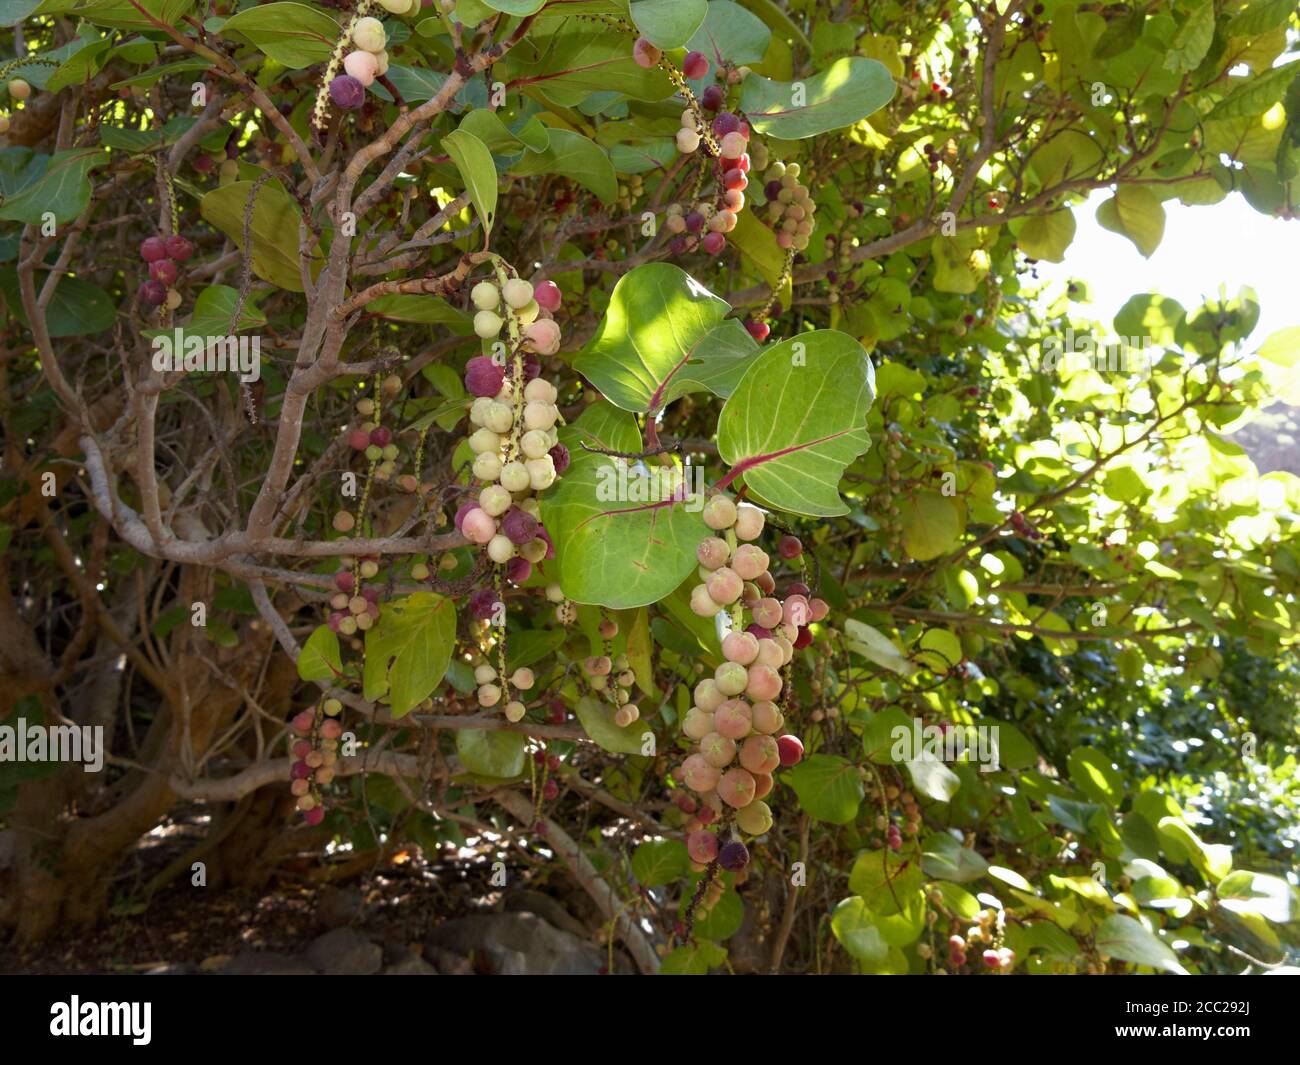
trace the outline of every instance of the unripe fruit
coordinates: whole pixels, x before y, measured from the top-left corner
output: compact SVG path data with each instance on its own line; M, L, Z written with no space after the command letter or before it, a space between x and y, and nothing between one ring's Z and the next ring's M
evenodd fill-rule
M779 673L772 667L756 664L748 669L748 680L744 690L746 695L755 701L773 700L780 694L782 683Z
M473 543L486 544L496 535L496 524L492 517L479 507L475 507L466 514L462 520L461 525L462 534Z
M514 416L513 409L509 404L489 399L483 411L483 425L493 431L502 434L509 432L513 424Z
M715 672L714 680L718 690L725 696L730 697L738 695L745 690L748 680L748 672L744 666L733 662L724 662L718 666Z
M329 96L334 105L344 110L354 110L360 108L364 102L365 96L365 87L358 79L348 74L341 74L332 79L329 86ZM226 163L232 162L228 159L221 167L223 176L227 169Z
M718 795L728 805L738 809L746 806L753 801L756 786L754 778L747 770L740 768L732 768L722 775L717 784Z
M481 481L490 482L497 480L501 473L502 463L500 456L495 450L484 451L476 456L472 466L472 471L475 477Z
M524 328L525 341L537 354L547 356L555 354L559 349L561 338L560 327L552 319L539 319L528 324Z
M491 538L487 545L487 552L490 559L498 564L503 564L511 560L515 554L515 547L508 537L498 533Z
M719 690L715 681L711 678L705 678L696 685L693 693L695 705L707 712L711 713L715 711L725 702L727 697Z
M499 485L490 485L480 493L479 502L481 509L492 517L498 517L504 514L512 504L512 498L509 490Z
M749 705L742 700L736 699L729 699L721 705L713 715L715 731L730 739L738 740L748 736L752 727L752 711Z
M710 618L715 616L724 608L712 598L706 585L700 584L692 589L690 600L690 607L693 613L701 617Z
M807 598L801 594L788 595L783 604L782 611L782 621L786 624L801 627L807 624L810 619L810 610Z
M815 598L809 601L809 616L811 621L815 622L823 620L829 613L830 607L823 599Z
M513 493L525 491L529 486L530 480L528 471L522 462L512 461L503 465L500 472L499 479L502 487Z
M749 505L743 505L737 508L737 516L735 526L737 537L742 540L751 541L757 539L763 532L765 521L764 513L757 508Z
M353 515L347 511L341 510L335 514L332 520L332 525L335 530L341 533L346 533L352 530L355 525L355 519Z
M25 101L31 96L31 87L28 82L21 78L13 78L8 83L8 91L11 98L17 101Z
M701 241L700 246L703 251L710 255L716 255L720 253L725 246L725 236L719 232L714 231L708 233Z
M513 278L505 282L502 291L502 295L507 305L516 310L521 309L533 301L533 291L532 286L528 281L518 278Z
M500 435L481 427L469 436L468 443L472 451L477 455L485 453L495 453L500 449L502 441Z
M717 834L701 830L690 833L687 838L687 845L688 853L692 860L705 865L717 857L719 848Z
M735 522L737 515L737 509L733 501L725 495L718 495L709 500L703 509L702 516L705 523L709 528L718 531L730 528Z
M777 744L780 757L780 763L782 767L788 767L798 764L802 759L804 752L802 741L797 737L790 735L777 737Z
M715 730L714 725L714 715L698 707L692 707L683 718L682 731L690 738L694 740L700 740Z
M737 549L731 563L731 567L744 581L752 581L768 569L769 559L765 552L753 544L742 544ZM740 525L738 520L737 525L738 534Z
M358 50L349 53L344 59L343 65L346 73L354 78L364 86L368 86L373 83L378 73L378 61L375 55L367 51Z
M687 787L694 791L701 793L713 790L719 782L721 774L719 770L708 763L702 755L697 753L687 757L682 766L682 778Z
M475 683L480 685L489 683L495 680L497 676L495 668L488 664L481 664L475 668L474 673Z
M754 731L761 734L771 735L780 730L784 723L783 715L777 706L770 701L765 700L754 703L751 708L751 718Z
M760 664L779 670L785 663L785 657L779 645L771 638L763 638L758 641L758 652L756 661Z
M773 817L770 809L767 804L756 799L743 808L737 811L735 821L738 827L747 834L755 836L763 835L771 829L773 822Z
M771 735L752 735L743 741L739 754L741 766L752 773L771 774L780 764L780 755L778 743Z
M757 656L759 648L758 640L747 632L733 632L726 636L722 643L723 653L727 660L747 666L754 661Z
M644 68L651 68L658 63L662 54L661 50L644 37L639 37L634 45L633 58L638 65Z
M543 491L554 483L556 475L554 463L549 455L542 458L527 460L524 465L528 472L530 480L530 487L535 491ZM552 557L548 546L547 558Z
M500 299L500 294L495 284L490 281L485 280L476 284L471 291L471 301L478 310L493 310L498 306Z
M475 314L473 322L476 335L483 339L492 339L499 335L504 320L492 310L480 310Z
M753 606L751 611L755 622L767 628L771 629L781 623L783 615L782 603L773 598L762 598Z
M479 686L477 693L477 699L480 705L485 708L489 708L496 705L500 700L502 693L500 687L493 683L488 683Z
M381 22L376 18L367 16L357 21L352 30L352 41L358 47L368 52L377 53L384 50L387 42L386 32Z
M700 135L695 129L682 127L675 135L676 146L679 152L688 155L698 150L701 139Z
M512 700L505 705L504 712L506 719L513 723L517 723L523 719L526 714L526 706L521 702L516 700Z
M716 570L727 562L730 552L729 548L725 541L715 537L711 537L701 541L697 548L697 558L700 564L709 570Z
M708 593L713 600L723 606L730 605L740 598L743 588L743 581L737 573L728 567L720 567L711 574L707 583Z

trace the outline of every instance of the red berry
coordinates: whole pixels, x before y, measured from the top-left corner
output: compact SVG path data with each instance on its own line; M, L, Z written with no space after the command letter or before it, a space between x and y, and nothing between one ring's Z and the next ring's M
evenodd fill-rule
M780 540L778 546L778 552L783 559L791 559L798 558L802 553L803 548L800 540L796 537L792 535L785 535Z
M526 582L532 574L532 565L527 559L520 556L516 556L508 561L506 568L506 576L508 580L517 585Z
M548 453L552 459L557 476L562 475L568 468L571 461L571 457L568 449L564 444L557 444L550 448Z
M369 443L381 448L386 447L391 443L392 437L391 429L385 426L378 426L369 433Z
M686 215L685 220L687 230L692 233L697 233L701 231L705 224L705 219L703 214L697 211L692 211Z
M324 807L317 805L304 813L304 819L307 824L313 826L319 825L323 821L325 814Z
M795 649L802 649L812 644L813 638L812 634L807 625L799 628L796 638L793 644Z
M152 279L166 285L171 285L176 281L179 272L176 263L169 259L163 258L152 262L149 267L149 274Z
M205 174L211 172L215 166L215 162L211 156L204 153L199 153L194 157L193 164L194 168L198 173Z
M162 282L152 279L143 283L140 288L140 296L148 305L159 306L167 300L167 288Z
M334 576L334 583L339 590L350 595L352 594L355 586L355 579L353 573L347 570L340 570Z
M759 321L748 317L744 322L744 327L756 341L762 342L766 339L770 332L770 326L765 322Z
M163 259L167 256L166 243L162 237L152 235L141 243L139 251L141 258L146 262L152 263Z
M194 245L187 239L179 235L172 235L166 239L166 253L168 257L179 262L187 261L194 253Z
M999 968L1001 961L999 953L993 949L987 949L982 954L982 961L986 968Z
M798 737L791 735L784 735L777 738L778 751L782 767L789 767L797 764L802 760L804 749L802 742Z
M792 582L787 591L787 595L799 595L807 597L811 595L811 591L807 585L801 582Z
M748 177L744 171L736 167L725 172L723 176L723 184L725 189L730 190L735 189L742 190L747 187L748 181Z
M721 112L714 119L712 125L712 132L719 140L731 132L740 131L741 121L736 115L730 112Z
M548 778L543 788L543 798L548 801L553 801L559 796L560 790L559 786L553 778Z
M751 161L748 153L743 153L736 162L736 166L744 172L749 173L751 166Z
M348 442L350 447L357 451L363 451L369 446L370 440L370 434L366 430L360 429L355 429L350 432L348 436Z
M708 111L717 111L723 104L725 97L724 91L721 86L715 84L706 87L701 96L700 101L701 107Z
M562 292L554 281L545 280L535 285L533 293L534 299L542 309L554 313L562 304Z
M709 74L710 65L706 56L698 51L690 51L684 58L682 64L682 72L689 80L697 80L705 77Z
M504 369L487 356L480 356L470 359L466 367L465 382L467 391L477 397L494 397L500 392L504 379Z
M701 247L708 255L717 255L722 251L726 244L726 240L725 235L719 232L710 232L701 239Z

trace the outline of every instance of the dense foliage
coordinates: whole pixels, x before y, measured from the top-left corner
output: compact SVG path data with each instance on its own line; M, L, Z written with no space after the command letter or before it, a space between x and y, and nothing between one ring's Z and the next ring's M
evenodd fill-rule
M1252 292L1195 307L1137 292L1111 324L1086 320L1087 277L1056 297L1038 292L1034 262L1068 262L1078 203L1107 189L1098 218L1148 257L1161 242L1167 201L1203 206L1240 194L1260 213L1291 219L1300 149L1297 13L1291 0L823 4L800 0L365 0L356 5L172 0L2 0L8 105L0 136L0 291L4 299L0 722L103 726L109 758L100 774L60 763L0 762L1 922L26 941L106 916L122 855L185 802L211 806L210 884L262 884L294 853L358 871L403 848L494 837L540 875L577 881L641 971L1241 972L1292 963L1299 946L1296 628L1300 628L1300 480L1258 470L1228 434L1269 402L1300 397L1300 327L1259 338Z

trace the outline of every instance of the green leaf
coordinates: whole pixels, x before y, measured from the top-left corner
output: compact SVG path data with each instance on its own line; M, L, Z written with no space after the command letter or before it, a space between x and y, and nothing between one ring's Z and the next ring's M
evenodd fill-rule
M1249 4L1229 21L1225 29L1225 35L1229 37L1255 37L1266 33L1283 24L1294 11L1296 6L1295 0L1252 0Z
M495 221L498 192L498 178L491 152L476 136L462 129L457 129L444 137L440 143L456 165L483 226L485 243Z
M1163 205L1154 193L1145 186L1121 185L1114 196L1101 204L1097 211L1097 220L1103 227L1128 238L1144 257L1150 258L1162 240L1165 222L1165 213Z
M1230 846L1219 844L1206 844L1180 817L1165 817L1155 826L1162 841L1162 847L1172 860L1179 860L1180 853L1185 853L1199 873L1209 882L1214 883L1226 877L1232 868L1232 854Z
M902 529L902 546L915 561L928 561L945 554L957 546L964 531L961 512L953 499L934 492L927 491L902 501L900 518Z
M1205 57L1213 40L1215 27L1215 16L1213 0L1203 0L1184 17L1164 58L1165 69L1179 73L1186 73L1195 70Z
M1124 797L1124 778L1104 753L1093 747L1075 747L1068 756L1068 768L1070 779L1091 798L1114 808L1118 807Z
M328 60L341 34L340 26L333 18L316 8L297 3L279 2L246 8L225 21L219 32L223 37L233 33L236 40L246 40L286 68L301 69Z
M660 839L647 841L638 845L633 852L631 859L632 874L641 886L647 888L665 885L689 875L692 866L685 845L677 840Z
M315 629L301 649L297 663L297 668L300 678L306 681L334 682L342 673L341 653L338 637L327 625L321 625Z
M616 754L640 754L645 741L644 736L649 729L645 720L638 720L623 728L614 722L615 708L605 701L589 695L579 698L575 711L579 721L590 739L603 749Z
M75 220L89 204L92 188L89 176L91 169L108 163L110 154L98 148L76 148L58 152L51 156L41 177L13 195L8 196L0 206L0 218L36 225L43 224L46 214L52 214L57 224Z
M888 953L888 946L874 920L871 912L864 899L857 896L852 896L841 901L832 913L831 927L836 938L853 957L864 963L878 964L884 961Z
M511 15L521 17L535 14L544 6L547 0L479 0L485 7Z
M592 455L589 460L574 464L542 500L542 520L556 547L555 571L565 595L579 603L606 605L620 610L659 601L675 589L696 566L696 546L707 533L697 503L653 499L658 485L624 464L620 473L620 460Z
M1066 207L1043 215L1035 215L1013 226L1019 248L1029 258L1052 262L1062 262L1076 232L1076 221L1070 208Z
M617 176L606 150L585 136L566 129L552 128L549 143L545 151L526 153L510 169L510 173L519 176L554 173L573 179L594 193L605 203L613 203L618 197Z
M964 847L952 836L945 832L931 834L922 844L922 869L930 876L959 883L969 882L983 876L988 868L988 863L982 856L972 849Z
M687 49L700 51L709 58L714 69L725 61L738 65L759 63L766 55L771 38L771 31L761 19L733 0L710 0L705 20L686 45Z
M675 88L665 72L656 65L648 69L640 67L632 57L631 42L626 35L586 21L569 18L552 34L532 33L508 53L503 62L504 80L522 79L524 91L539 95L558 107L576 107L590 95L599 92L617 92L637 100L648 101L664 100L673 95Z
M644 447L635 416L604 400L585 406L577 419L561 427L558 432L559 442L566 446L574 462L593 454L583 447L584 442L588 447L626 453L639 453Z
M685 44L704 22L708 6L706 0L635 0L630 5L630 16L638 31L656 47L665 50L677 48Z
M652 416L682 395L707 390L725 398L732 393L744 374L758 346L738 320L724 320L731 306L673 264L655 263L638 266L618 280L596 334L572 363L615 406Z
M1300 893L1281 877L1239 869L1220 880L1215 890L1223 908L1238 914L1256 914L1278 924L1290 923L1300 918Z
M81 84L99 71L113 42L110 38L86 40L82 47L74 51L49 76L44 87L47 91L56 92L66 87Z
M111 328L116 320L116 312L109 295L97 286L74 277L62 277L44 313L46 326L52 338L89 335ZM0 293L15 319L25 327L29 327L29 322L21 301L20 288L16 269L0 269ZM37 294L44 283L44 277L37 276Z
M1277 365L1287 368L1294 366L1300 359L1300 326L1290 326L1277 331L1269 335L1256 353L1257 356Z
M875 60L854 56L839 59L821 73L803 81L779 82L752 73L743 83L740 105L756 132L786 140L803 139L855 124L886 105L896 92L894 80L884 65Z
M887 669L905 676L915 673L918 667L909 660L888 637L871 626L852 618L848 618L841 624L847 638L846 646L850 651L860 655Z
M1093 45L1091 54L1093 59L1108 59L1120 55L1136 44L1141 35L1146 19L1146 14L1140 5L1134 5L1130 10L1109 20L1105 30Z
M496 730L476 729L462 729L456 732L456 750L462 764L467 771L479 776L498 779L512 779L522 775L525 766L527 737L520 733Z
M445 299L438 296L394 293L377 298L366 305L366 313L392 320L411 323L444 326L454 333L468 335L473 333L473 322L471 317L448 303Z
M513 154L526 149L536 152L544 151L549 144L550 132L535 116L530 117L517 132L512 132L495 112L485 108L475 108L466 113L460 124L460 129L473 135L481 141L495 154Z
M756 217L757 211L746 210L737 215L737 223L727 239L751 263L765 282L776 291L776 298L787 306L791 305L792 279L785 276L785 266L786 252L781 248L773 231Z
M223 336L231 333L231 321L238 299L238 292L235 288L224 285L212 285L203 289L196 298L190 321L184 328L184 332L208 336ZM266 324L266 316L255 306L250 298L244 300L234 332L258 328Z
M916 789L938 802L949 803L960 787L960 778L941 761L930 758L921 758L905 763Z
M1135 919L1122 915L1116 914L1108 917L1102 922L1095 935L1095 942L1098 952L1132 963L1163 969L1174 974L1187 975L1187 971L1178 961L1173 951Z
M848 824L856 816L864 794L864 790L857 767L846 759L837 756L816 754L806 759L784 774L786 782L796 791L802 809L815 819L833 824Z
M874 396L874 369L863 347L849 335L831 330L816 330L768 347L755 360L722 409L718 424L719 454L743 479L753 497L778 509L810 516L833 516L849 512L839 495L838 484L844 468L870 445L864 422Z
M1239 84L1205 116L1205 121L1215 121L1263 114L1283 99L1288 87L1300 71L1300 60L1274 67Z
M898 913L905 900L922 887L924 878L919 864L910 858L895 857L891 851L882 849L861 852L850 871L848 887L851 892L862 897L873 913L886 916Z
M252 243L251 255L253 272L259 277L287 291L303 292L299 263L299 231L301 216L298 205L274 177L258 188L252 215L251 233ZM245 208L254 187L254 181L240 180L206 193L200 203L200 211L204 219L224 233L243 251ZM313 253L313 262L319 262L319 253Z
M433 692L444 676L454 647L456 619L453 601L432 593L421 592L385 603L379 619L365 635L364 697L373 700L387 693L393 718L398 718L409 712Z
M707 975L710 969L720 966L726 961L727 950L715 943L705 940L697 940L690 944L676 948L665 957L660 969L660 975Z
M181 24L183 16L189 13L194 4L194 0L137 0L134 4L127 0L92 0L74 8L71 4L62 10L75 10L77 15L96 25L109 27L158 30L160 24L176 27Z
M877 764L895 764L894 749L897 743L896 736L901 734L897 730L905 730L909 736L913 731L915 719L899 707L891 706L870 715L864 724L862 737L864 752L869 760Z

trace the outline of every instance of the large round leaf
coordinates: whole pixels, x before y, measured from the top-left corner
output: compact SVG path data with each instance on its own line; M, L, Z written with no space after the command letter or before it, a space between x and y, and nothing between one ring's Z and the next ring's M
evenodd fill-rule
M251 221L252 270L259 277L288 291L303 292L299 262L299 230L301 215L297 204L273 177L257 190ZM255 182L242 180L220 187L206 194L200 202L200 211L205 220L226 234L243 252L245 208Z
M613 403L625 410L653 414L683 394L707 390L726 398L744 375L757 345L738 320L723 320L732 308L677 266L664 262L638 266L619 280L597 333L575 360L573 365Z
M659 49L671 49L683 46L703 23L707 12L707 0L637 0L630 5L630 14L633 22L642 35Z
M849 512L837 490L844 468L870 445L864 422L874 396L874 369L863 347L849 335L831 330L819 330L771 346L753 363L725 405L719 419L718 439L720 456L742 476L752 495L778 509L811 516L832 516Z
M810 757L784 775L797 794L801 808L815 819L835 824L847 824L856 816L864 794L863 784L857 766L845 759L837 756L817 754Z
M233 33L236 39L246 39L264 53L284 66L295 69L305 68L324 61L330 57L340 34L340 27L332 17L307 5L289 2L279 2L247 8L224 22L219 31L222 36Z
M801 139L853 125L883 107L895 94L895 82L885 66L876 60L859 57L847 57L838 60L824 71L806 80L782 83L752 73L744 82L740 105L754 128L760 133L787 140Z
M379 620L366 632L363 689L364 698L374 700L387 693L393 718L402 717L429 696L441 681L447 669L455 642L456 617L453 602L437 594L420 592L384 604Z
M621 474L619 460L595 455L592 460L574 464L542 502L542 520L557 549L555 565L564 594L579 603L598 604L617 609L636 607L659 601L673 591L696 565L695 547L707 533L697 503L637 498L642 488L652 495L633 470Z

